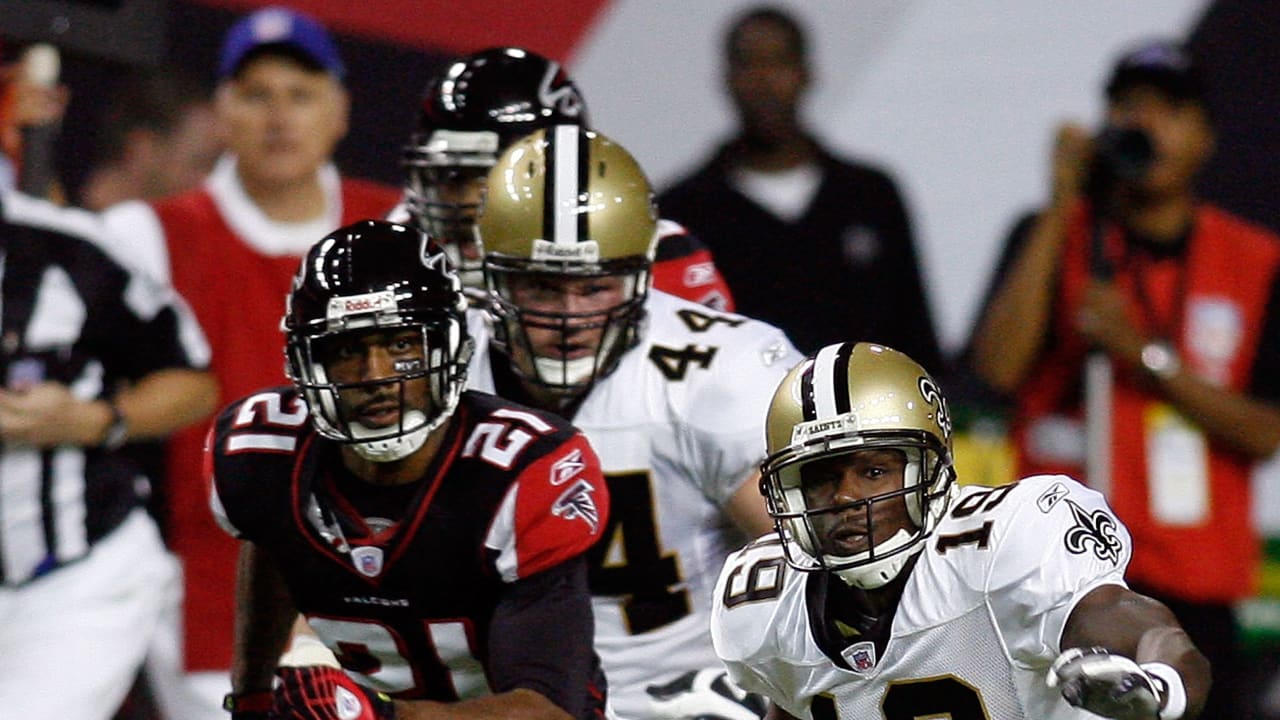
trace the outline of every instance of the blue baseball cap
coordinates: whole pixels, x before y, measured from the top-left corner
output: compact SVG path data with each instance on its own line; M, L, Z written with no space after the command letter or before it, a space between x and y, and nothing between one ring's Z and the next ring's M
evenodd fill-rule
M1105 88L1107 98L1112 101L1121 93L1137 86L1150 86L1161 92L1174 101L1190 101L1203 104L1205 92L1201 71L1184 45L1168 39L1155 39L1143 42L1133 47L1118 59Z
M236 73L245 58L257 48L268 45L282 45L291 48L323 70L341 80L345 77L345 67L330 35L320 23L308 15L282 7L268 7L252 13L238 21L227 33L222 47L218 69L218 80L224 80Z

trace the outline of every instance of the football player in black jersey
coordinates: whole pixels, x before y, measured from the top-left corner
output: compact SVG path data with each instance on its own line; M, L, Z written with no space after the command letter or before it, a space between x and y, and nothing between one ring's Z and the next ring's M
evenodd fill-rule
M305 718L309 720L485 716L536 720L603 718L605 690L596 655L583 552L598 538L607 518L607 493L597 457L581 433L556 416L462 388L472 344L465 325L462 289L438 245L413 228L379 221L365 221L332 232L309 251L294 282L283 324L287 337L286 368L294 386L268 389L230 405L215 424L207 450L214 512L227 529L242 540L233 688L226 705L234 718ZM275 667L299 611L342 666Z
M429 82L419 110L417 127L404 150L403 163L406 173L403 201L387 218L416 225L443 244L473 302L483 304L482 250L476 234L476 222L489 170L505 149L534 131L558 125L589 126L586 102L575 83L558 63L529 50L511 46L486 48L457 59ZM733 310L732 296L705 245L678 223L662 219L657 228L658 244L653 266L653 283L657 289L722 310Z

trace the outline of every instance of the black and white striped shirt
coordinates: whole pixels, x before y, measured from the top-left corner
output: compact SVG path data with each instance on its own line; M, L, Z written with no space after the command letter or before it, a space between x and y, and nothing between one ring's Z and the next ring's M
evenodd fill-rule
M10 390L47 379L68 385L77 398L109 397L115 387L164 368L207 366L210 351L192 314L169 287L159 285L128 268L127 248L109 246L95 214L61 207L12 192L0 194L0 381ZM116 527L138 503L139 468L124 454L74 446L41 449L0 443L0 583L18 585L84 555L93 543Z

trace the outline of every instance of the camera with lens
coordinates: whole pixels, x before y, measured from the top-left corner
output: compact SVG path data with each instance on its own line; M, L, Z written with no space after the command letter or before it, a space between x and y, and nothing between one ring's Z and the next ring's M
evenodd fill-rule
M1147 132L1139 128L1112 126L1103 127L1094 140L1094 157L1091 172L1095 187L1104 188L1116 182L1134 182L1143 178L1155 160L1154 144Z

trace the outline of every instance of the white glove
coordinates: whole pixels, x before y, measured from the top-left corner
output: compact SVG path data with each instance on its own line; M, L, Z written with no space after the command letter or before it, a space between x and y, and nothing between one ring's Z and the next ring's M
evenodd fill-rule
M1065 700L1070 704L1101 716L1121 720L1159 720L1164 680L1155 678L1130 658L1110 653L1106 648L1070 648L1059 655L1050 668L1046 680L1049 687L1059 687Z
M729 678L725 669L709 668L689 672L664 685L651 685L645 689L650 697L650 716L670 720L758 720L764 715L767 708L766 701L761 697L738 688Z

